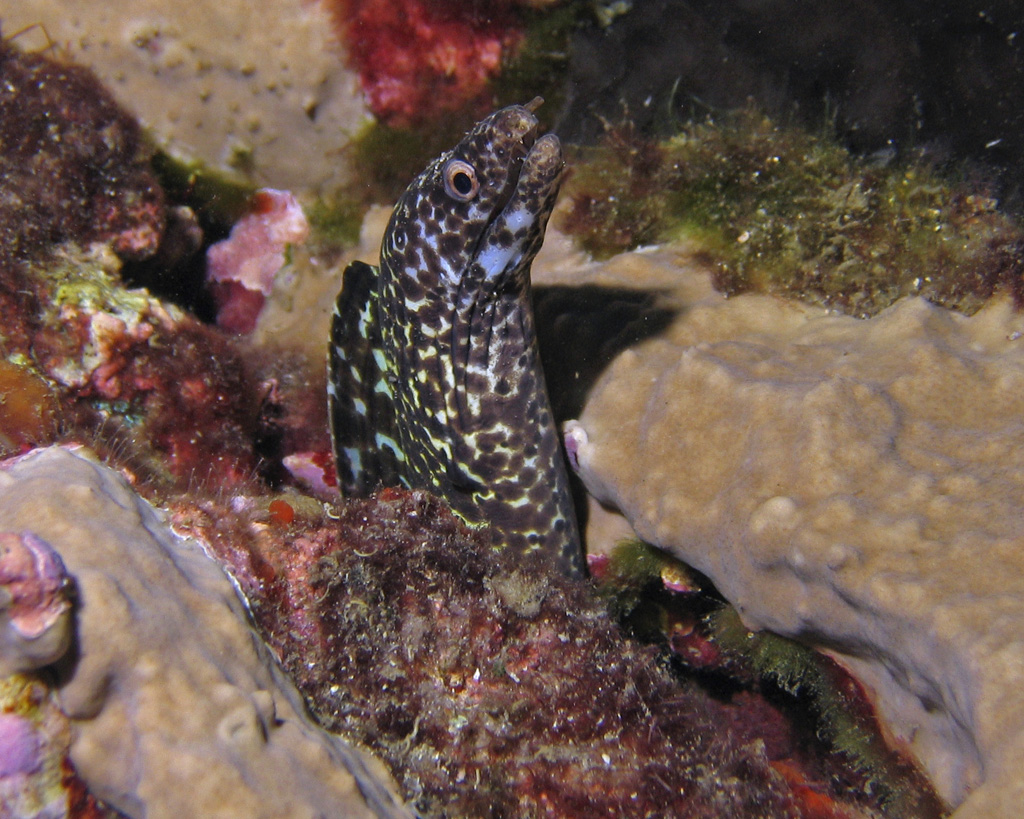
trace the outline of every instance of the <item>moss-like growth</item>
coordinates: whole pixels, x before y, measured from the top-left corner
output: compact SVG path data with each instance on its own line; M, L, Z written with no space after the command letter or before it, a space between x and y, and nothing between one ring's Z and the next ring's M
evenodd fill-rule
M640 540L626 540L618 543L600 574L600 589L608 604L612 614L620 620L632 617L631 628L635 631L642 631L645 638L659 632L664 633L664 621L660 614L652 618L646 618L641 610L653 591L658 591L667 585L666 578L694 587L702 584L696 573L664 552Z
M284 529L266 528L251 557L232 545L226 553L252 600L255 617L325 725L346 734L377 752L390 766L406 795L423 817L661 816L716 817L801 817L798 798L765 754L763 742L730 731L732 706L722 704L691 683L675 681L658 660L658 651L624 639L586 582L552 575L545 560L491 551L486 534L466 529L440 502L425 493L386 490L371 499L345 502L332 525L309 528L296 519L287 538L265 539ZM231 516L210 514L211 525Z
M864 317L877 313L902 296L916 294L970 315L1001 287L1011 291L1019 303L1024 295L1024 227L1001 210L988 192L941 173L918 157L885 162L853 156L830 136L778 125L754 112L744 111L719 120L690 123L676 136L660 144L643 137L628 125L610 129L603 146L580 151L567 191L573 205L561 225L599 256L649 243L681 237L692 239L715 267L717 287L728 294L754 290L790 295Z
M575 235L580 243L595 256L602 257L668 238L679 221L670 219L667 210L668 177L666 171L666 147L640 135L629 123L616 127L609 127L601 146L576 148L568 152L571 172L563 189L563 197L571 201L571 209L558 220L560 228Z
M668 644L684 673L701 675L709 685L737 697L763 696L774 707L795 717L795 725L806 721L800 746L818 745L826 751L815 760L803 758L791 771L801 768L827 780L840 792L873 794L874 807L887 817L921 817L942 815L945 809L912 764L888 747L862 687L831 659L795 641L766 632L751 633L743 625L735 609L726 603L703 576L666 554L640 541L626 541L616 546L601 577L602 588L632 633L645 640Z
M330 197L319 197L306 211L311 230L311 237L309 241L311 246L322 245L340 247L351 246L358 241L363 219L367 209L367 203L342 190Z
M351 187L352 193L359 196L368 203L393 203L428 163L458 140L462 133L472 126L476 119L474 115L467 112L460 116L454 115L424 128L399 127L377 122L367 126L355 137L351 147L353 164L359 177L359 184Z
M143 259L155 251L164 229L164 197L148 166L148 151L137 123L116 101L89 70L39 54L24 54L7 39L0 38L0 268L11 268L15 262L40 255L52 245L72 239L84 244L93 241L108 242L122 258Z
M842 754L877 795L887 816L909 817L922 815L923 809L930 807L926 801L922 806L921 792L913 785L916 774L907 763L894 755L886 746L874 717L866 705L866 699L856 682L842 674L836 665L813 650L791 640L766 632L752 633L744 627L736 611L731 606L722 606L706 616L705 621L711 639L730 661L746 666L762 681L774 685L791 696L799 696L808 701L816 717L816 730L819 738Z

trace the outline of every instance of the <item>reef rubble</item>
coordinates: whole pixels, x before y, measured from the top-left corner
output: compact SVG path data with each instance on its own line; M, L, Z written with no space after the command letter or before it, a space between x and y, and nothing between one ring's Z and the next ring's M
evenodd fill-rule
M569 433L580 475L593 497L622 511L638 535L705 573L737 608L747 626L791 636L828 650L872 688L891 727L912 748L959 819L1017 816L1024 793L1024 699L1019 685L1024 666L1024 598L1022 494L1024 490L1024 317L1005 299L994 301L969 318L913 298L905 299L867 321L756 294L724 300L681 244L622 255L582 273L616 285L658 289L676 316L666 331L621 353L599 379ZM563 283L577 273L554 268Z

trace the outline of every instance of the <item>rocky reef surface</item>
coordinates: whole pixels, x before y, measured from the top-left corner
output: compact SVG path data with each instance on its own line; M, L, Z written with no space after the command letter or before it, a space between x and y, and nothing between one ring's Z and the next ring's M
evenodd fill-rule
M4 463L0 476L0 530L28 533L20 538L39 559L19 561L39 566L38 572L3 573L4 597L13 601L4 611L3 667L29 671L52 665L35 681L20 685L39 702L28 718L17 717L9 700L29 696L4 682L4 712L0 717L0 800L15 775L36 772L40 712L46 706L50 725L66 720L71 731L67 758L99 800L126 815L154 817L220 817L411 816L394 802L380 765L318 728L306 717L302 700L250 626L242 602L224 571L195 543L176 537L153 509L118 474L80 453L52 447ZM6 571L18 544L5 542L1 550ZM74 619L69 617L60 589L74 602ZM30 639L25 638L29 613L37 617ZM3 802L12 816L25 815L15 803ZM67 816L53 804L46 816ZM22 640L9 639L19 623Z
M746 295L727 300L713 292L707 273L688 266L686 249L678 246L619 256L600 270L605 283L656 288L676 316L665 332L622 353L601 377L569 435L586 489L602 502L621 509L638 534L707 574L740 612L747 627L790 635L830 650L872 686L890 723L913 748L960 817L1014 816L1024 795L1019 772L1024 753L1024 699L1020 692L1024 598L1021 559L1024 530L1019 510L1024 483L1019 454L1024 446L1024 320L1006 300L996 300L969 319L912 297L865 321L765 296Z

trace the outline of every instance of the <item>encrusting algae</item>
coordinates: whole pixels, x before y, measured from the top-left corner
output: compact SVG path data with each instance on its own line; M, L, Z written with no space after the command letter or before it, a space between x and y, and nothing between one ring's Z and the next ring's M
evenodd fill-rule
M714 266L716 287L729 295L752 290L787 295L862 317L872 316L905 295L921 295L939 304L971 315L1001 287L1024 301L1024 228L1003 211L983 184L969 184L931 166L924 158L856 157L827 135L779 125L750 110L685 125L677 135L660 143L639 134L629 124L609 128L603 145L580 149L565 192L572 205L559 224L594 254L604 256L645 244L685 237Z
M906 779L922 807L910 813L887 807L839 754L824 762L795 752L788 721L750 695L723 701L693 680L676 678L658 649L624 637L589 584L553 574L542 558L489 550L487 533L468 529L435 498L422 491L388 490L339 508L336 522L298 514L289 522L250 529L247 537L224 537L232 515L219 504L175 508L175 521L203 538L230 565L250 600L257 624L303 692L319 722L381 755L422 817L669 816L706 817L938 817L927 790Z

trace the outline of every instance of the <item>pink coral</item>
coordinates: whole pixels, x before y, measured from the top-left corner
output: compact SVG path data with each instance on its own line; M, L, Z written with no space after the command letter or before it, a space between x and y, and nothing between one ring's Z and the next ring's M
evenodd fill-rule
M284 467L298 485L306 488L314 494L320 496L333 496L337 494L337 480L330 452L294 452L281 459Z
M71 583L60 557L47 543L29 532L19 533L0 533L0 674L32 670L57 660L66 650L71 637L70 600Z
M29 720L14 714L1 713L0 718L0 779L17 774L29 774L41 767L41 740Z
M251 332L265 300L272 290L274 278L286 262L285 253L289 245L302 243L308 235L309 225L298 202L289 192L264 188L255 195L252 210L233 227L229 238L210 247L207 253L207 273L218 307L217 324L223 328L239 333Z

